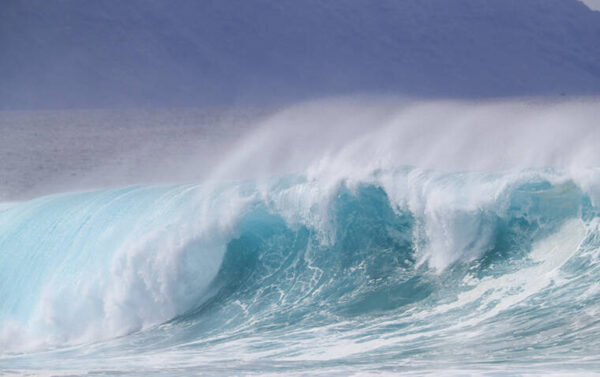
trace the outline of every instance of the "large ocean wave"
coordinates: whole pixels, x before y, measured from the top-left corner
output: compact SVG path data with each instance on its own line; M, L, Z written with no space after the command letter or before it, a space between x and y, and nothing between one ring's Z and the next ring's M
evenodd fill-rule
M270 150L280 154L286 143L273 143L273 133L257 132L216 169L213 177L200 183L136 186L52 195L4 206L0 213L0 367L10 370L48 370L52 371L115 370L121 373L158 374L320 373L335 374L402 371L421 374L486 369L528 373L573 370L590 373L598 367L600 276L600 170L590 167L520 168L478 170L432 169L401 164L388 153L396 147L388 126L344 141L343 147L322 148L314 159L286 148L285 155L309 161L308 167L284 174L284 161L267 177L230 180L225 172L237 171L269 140Z

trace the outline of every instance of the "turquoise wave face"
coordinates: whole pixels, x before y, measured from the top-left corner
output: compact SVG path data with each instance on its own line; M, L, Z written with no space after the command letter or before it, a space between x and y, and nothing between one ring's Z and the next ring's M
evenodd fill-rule
M305 176L285 176L267 181L209 185L145 186L51 196L12 205L0 212L0 367L13 370L109 370L130 373L231 375L252 370L258 373L399 373L431 374L500 369L526 373L547 372L549 365L588 372L597 369L600 328L596 315L600 310L598 210L592 185L556 171L538 170L498 173L446 173L407 168L390 171L374 171L365 176L333 182Z

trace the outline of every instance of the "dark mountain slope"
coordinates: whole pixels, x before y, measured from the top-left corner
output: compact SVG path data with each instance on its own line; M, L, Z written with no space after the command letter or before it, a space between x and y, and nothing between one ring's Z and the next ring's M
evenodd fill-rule
M579 95L600 93L600 12L594 12L575 0L358 0L336 1L310 0L217 0L213 1L103 0L89 1L67 0L4 0L0 13L0 108L175 106L246 103L260 104L358 92L396 94L423 97L492 97L530 95Z

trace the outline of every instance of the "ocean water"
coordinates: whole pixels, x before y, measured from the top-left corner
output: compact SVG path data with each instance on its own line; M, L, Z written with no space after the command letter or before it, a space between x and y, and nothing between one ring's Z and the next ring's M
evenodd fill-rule
M478 135L467 123L481 124L481 119L504 121L509 112L465 109L444 120L454 125L437 141L406 129L407 119L423 119L433 108L410 109L394 115L378 110L367 119L388 119L365 133L335 126L337 121L347 125L347 114L338 119L318 108L332 128L321 136L327 140L346 131L341 147L327 142L317 148L317 142L296 133L299 117L279 114L232 149L231 157L215 167L213 176L195 182L171 184L141 184L48 195L22 201L4 203L0 208L0 375L120 375L145 376L316 375L332 376L393 374L412 375L595 375L600 368L600 170L593 167L491 167L491 161L504 163L504 152L522 150L514 159L532 156L550 161L564 141L535 131L559 123L555 107L525 113L513 124L529 124L475 139L489 147L489 140L511 140L515 133L540 136L532 149L507 144L489 151L486 169L433 168L404 163L419 145L402 156L412 144L395 142L391 135L437 146L440 162L448 162L447 146L461 145L453 155L459 162L473 159L464 135ZM562 149L562 157L582 158L581 151L592 151L594 129L581 126L598 118L577 115L565 130L578 130L579 146ZM259 163L283 152L294 162L268 167ZM258 175L236 179L230 177L246 169L250 160ZM292 119L291 126L278 134L272 124ZM319 122L303 107L302 120L319 127ZM292 139L297 149L287 148L282 134Z
M407 167L386 171L373 171L367 179L325 186L319 179L293 174L261 182L245 182L209 187L201 184L138 186L81 193L58 194L8 206L0 212L0 273L2 369L7 372L78 371L140 375L333 374L394 372L435 373L457 370L521 370L528 373L568 370L589 373L598 369L600 277L598 207L578 182L560 172L543 170L496 173L446 173Z

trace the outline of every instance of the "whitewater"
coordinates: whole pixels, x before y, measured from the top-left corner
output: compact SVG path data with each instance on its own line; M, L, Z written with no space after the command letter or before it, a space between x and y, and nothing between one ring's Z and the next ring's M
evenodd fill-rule
M174 161L158 174L123 178L101 169L83 185L74 179L54 184L50 194L0 204L0 370L2 375L137 375L141 376L296 375L597 375L600 368L600 181L600 103L595 99L462 102L458 101L410 101L403 99L346 98L315 101L285 108L252 122L237 136L204 153L189 145L186 158L167 156L143 157Z

